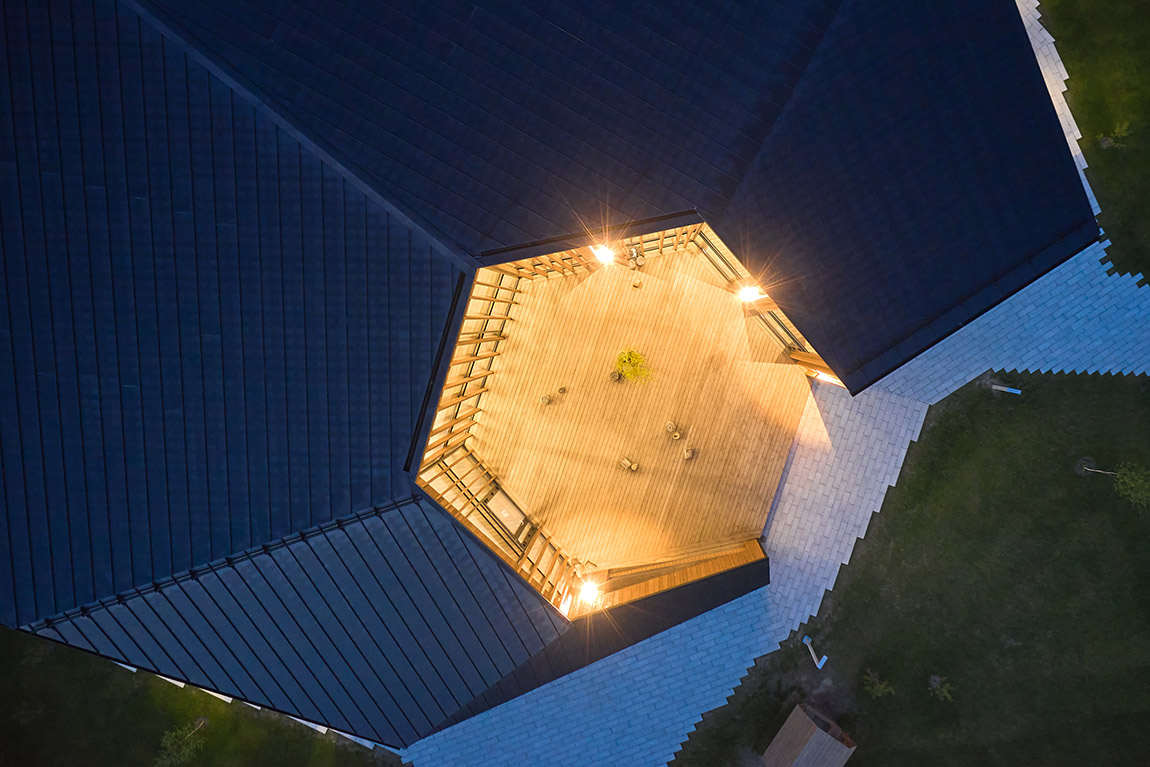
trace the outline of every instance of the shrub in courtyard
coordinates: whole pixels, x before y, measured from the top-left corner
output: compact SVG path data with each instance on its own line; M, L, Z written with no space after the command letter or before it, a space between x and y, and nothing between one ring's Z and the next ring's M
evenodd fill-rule
M616 361L616 371L629 381L644 382L651 378L651 372L646 362L644 355L634 348L629 348L620 352Z

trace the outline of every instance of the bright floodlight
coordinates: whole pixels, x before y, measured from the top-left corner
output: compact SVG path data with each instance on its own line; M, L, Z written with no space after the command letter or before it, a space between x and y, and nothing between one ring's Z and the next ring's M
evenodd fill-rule
M582 586L580 594L580 599L586 603L593 603L598 599L599 593L598 585L593 582L585 582Z
M591 250L598 260L604 263L612 263L615 259L615 254L609 246L600 244L592 246Z
M765 296L756 285L748 285L739 289L738 294L739 298L745 302L752 302L764 297Z
M833 385L845 388L845 385L837 377L821 371L817 371L815 375L816 379Z

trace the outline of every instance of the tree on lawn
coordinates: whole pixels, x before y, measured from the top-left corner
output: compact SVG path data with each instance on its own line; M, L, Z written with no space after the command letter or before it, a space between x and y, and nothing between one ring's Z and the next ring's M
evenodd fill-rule
M1106 471L1083 466L1085 471L1113 476L1115 491L1134 505L1142 509L1150 508L1150 470L1145 467L1131 463L1123 463L1114 471Z
M170 730L164 733L161 740L161 749L154 763L154 767L179 767L186 764L203 746L203 736L200 730L208 721L206 717L200 717L198 720L183 727Z

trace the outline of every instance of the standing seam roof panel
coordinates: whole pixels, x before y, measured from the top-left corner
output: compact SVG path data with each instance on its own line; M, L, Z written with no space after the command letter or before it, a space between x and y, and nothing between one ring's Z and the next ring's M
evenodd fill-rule
M512 577L480 542L460 530L446 512L425 502L412 501L318 528L158 583L154 587L68 613L33 627L37 633L140 667L393 746L408 744L428 734L478 696L532 658L534 642L553 642L568 625L555 615L559 629L541 630L529 617L530 610L555 611L535 591L518 606L505 601L506 589L491 586L491 578ZM454 661L489 651L482 676L475 670L453 681L450 695L440 679L449 659L428 653L428 645L445 640L443 615L452 617ZM377 539L396 528L403 537L415 535L431 558L415 568L392 568L400 552L371 544L349 551L352 540L367 538L370 527ZM442 536L460 532L448 553L434 554ZM450 587L424 588L421 581L433 573ZM396 602L407 605L400 613L386 607Z
M604 192L596 175L623 190L623 196L598 201L628 215L652 215L696 206L721 207L724 198L709 191L717 182L730 195L777 112L717 74L700 78L713 89L695 91L698 69L729 74L736 61L765 92L789 92L776 78L792 83L802 70L791 62L804 60L818 40L819 27L828 21L828 9L811 2L793 10L771 5L747 20L748 31L722 43L737 53L717 52L704 60L680 56L678 43L666 43L667 55L647 56L664 35L679 36L679 8L654 8L627 38L637 43L608 58L587 42L618 31L603 12L595 22L556 3L555 15L587 26L575 37L555 38L556 28L538 15L507 14L498 6L467 13L466 22L430 8L398 9L383 3L360 7L358 17L340 8L313 25L292 21L303 12L293 6L275 6L272 20L248 6L150 3L209 44L210 49L276 99L284 110L355 161L378 188L455 235L462 248L474 252L579 229L570 204L535 200L528 189L596 198ZM329 25L338 25L364 49L378 48L376 29L393 23L427 28L427 34L408 36L412 62L424 56L442 86L414 90L409 68L396 61L375 75L411 94L384 131L367 127L375 110L362 105L362 118L353 114L367 73L332 77L350 44L346 37L326 38L321 46L311 37L281 33L290 23L308 28L308 35L326 34ZM581 154L549 150L569 127L553 117L531 135L543 140L506 179L488 172L472 179L468 169L497 155L518 127L541 113L513 100L536 90L563 95L561 109L582 122L574 136L616 131L625 141L588 173L563 174L582 160ZM456 118L439 122L468 128L460 157L415 154L420 163L401 170L416 148L428 125L427 110ZM741 143L743 156L733 162L730 148L718 144L703 155L725 180L696 181L699 142L750 121L758 124L748 132L756 141ZM511 100L503 99L501 111L491 111L499 97L492 92L458 115L449 105L475 91L473 77L440 64L466 52L476 57L466 71L487 65L486 81L496 83ZM692 91L683 98L705 102L665 121L666 104L656 104L648 117L644 106L652 88L647 83L675 92L688 83ZM629 196L645 173L681 187L644 186L646 197ZM785 26L790 34L771 36L778 48L761 45L756 32ZM477 211L467 200L489 198L495 207ZM569 41L552 54L543 41ZM689 50L722 47L707 39ZM435 179L440 191L431 196L426 179ZM586 68L586 76L573 80L567 72ZM693 188L694 205L680 190ZM605 107L605 89L616 92ZM592 140L593 150L607 145Z
M4 489L0 622L22 625L412 492L404 466L459 272L423 235L396 219L169 40L111 0L60 2L4 5L2 31L7 67L0 120L0 202L6 303L0 341L0 390L11 404L0 416Z

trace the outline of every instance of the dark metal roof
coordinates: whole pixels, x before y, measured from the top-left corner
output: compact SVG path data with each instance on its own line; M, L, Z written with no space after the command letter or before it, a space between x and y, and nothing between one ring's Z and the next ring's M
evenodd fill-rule
M512 695L544 682L522 666L569 626L548 603L437 507L410 499L412 442L463 274L431 240L171 41L111 0L5 10L0 35L8 62L0 148L5 312L1 312L3 525L0 529L0 620L117 660L392 745L413 743L497 683Z
M692 209L720 211L735 191L832 18L838 0L759 3L707 2L612 3L608 2L409 2L405 0L335 0L321 4L273 0L157 0L138 3L258 92L392 200L471 254L578 231L586 224L614 223Z
M37 633L121 661L393 746L412 743L555 640L567 625L550 605L438 508L425 502L412 501L317 529L164 581L32 627ZM534 684L526 678L509 684Z
M773 297L853 393L863 389L1095 241L1099 231L1015 3L998 0L889 0L845 3L717 229L730 247L767 267Z
M404 466L459 272L415 230L399 222L133 14L99 0L51 10L49 4L4 5L3 45L10 67L0 81L0 177L5 311L0 312L0 387L5 524L0 532L0 620L11 626L30 621L411 493Z
M1017 9L1005 0L841 0L746 3L462 2L335 1L318 6L281 0L138 0L297 123L370 185L468 254L479 253L609 224L697 209L749 268L764 277L777 301L854 393L864 388L1089 244L1099 234Z

